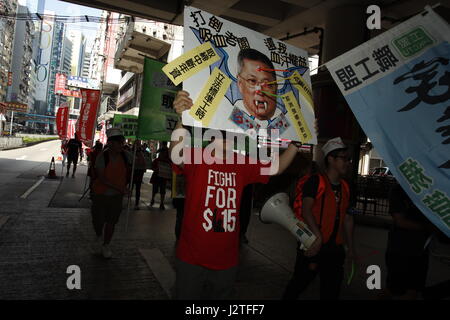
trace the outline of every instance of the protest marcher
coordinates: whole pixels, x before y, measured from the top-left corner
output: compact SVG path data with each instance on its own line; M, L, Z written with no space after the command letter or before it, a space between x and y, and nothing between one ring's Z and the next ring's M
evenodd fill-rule
M67 176L68 178L70 169L71 163L73 163L73 167L72 178L76 177L75 176L76 168L77 168L78 158L82 161L83 155L83 151L82 144L78 137L77 133L76 132L74 138L69 140L67 144L67 152L68 158L66 178Z
M239 249L239 211L243 188L248 184L257 183L267 183L270 176L262 173L261 169L265 168L269 170L269 164L264 165L259 161L250 165L248 157L232 152L233 140L216 138L212 140L211 145L215 148L211 155L216 160L223 160L207 165L204 160L199 164L192 164L192 161L184 161L173 165L174 171L185 176L186 188L185 208L180 237L177 247L176 276L175 290L177 299L222 299L229 298L232 291L238 265ZM298 151L298 147L291 143L287 150L280 156L278 169L271 173L278 174L284 171L294 158ZM193 103L187 91L179 91L173 105L179 115L192 107ZM172 141L170 147L172 159L175 155L172 152L181 141ZM196 151L192 148L183 148L182 152L183 156ZM182 125L179 121L176 128L182 130ZM234 164L227 164L228 160L232 160Z
M153 173L151 177L150 183L152 184L152 197L151 201L150 206L153 206L155 201L155 197L158 192L160 193L160 210L165 210L164 202L165 198L167 180L171 179L172 173L170 162L169 151L167 147L159 149L159 154L157 158L152 162L152 167Z
M393 218L393 226L389 233L387 247L385 256L387 269L386 288L379 297L382 299L387 299L396 296L401 299L412 300L417 299L419 293L424 291L428 271L429 253L427 242L434 227L422 213L414 204L399 184L396 184L392 189L389 198L389 211Z
M115 226L119 219L122 209L123 197L129 194L129 190L128 186L131 176L131 162L129 156L124 152L123 147L125 139L121 131L116 128L106 130L107 140L107 146L103 152L98 155L95 163L96 177L93 186L92 208L91 209L93 225L97 236L97 243L102 245L102 253L105 258L112 258L112 252L109 245L113 235Z
M345 257L344 236L347 244L347 255L349 259L354 259L355 252L353 242L353 216L348 213L350 198L349 186L342 177L346 174L349 167L350 160L347 148L339 137L328 141L322 148L325 158L325 174L319 174L309 175L299 181L294 207L297 217L305 222L317 238L307 251L303 251L298 247L294 274L285 291L283 299L294 300L304 291L316 276L320 273L320 299L327 300L333 300L338 299L343 278Z
M91 197L92 195L92 187L93 183L96 178L95 164L96 162L97 157L103 150L103 144L99 141L97 140L95 144L89 153L88 158L87 156L88 164L88 172L87 174L90 178L89 186Z
M146 161L143 148L141 144L140 140L136 140L135 145L134 143L134 148L136 148L135 157L134 171L133 178L133 183L135 190L135 210L139 210L139 205L141 192L141 188L143 180L143 177L146 171Z

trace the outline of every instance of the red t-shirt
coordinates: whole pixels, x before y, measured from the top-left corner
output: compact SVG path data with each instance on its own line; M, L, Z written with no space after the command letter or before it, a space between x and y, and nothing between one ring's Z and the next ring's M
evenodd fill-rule
M184 262L195 265L199 265L209 269L218 270L228 269L237 265L239 253L239 210L243 188L248 184L257 183L267 183L270 176L261 174L261 168L270 166L259 163L255 164L249 164L249 158L245 156L245 164L184 164L184 168L173 165L174 171L178 174L185 174L185 206L181 234L177 249L177 257ZM235 154L235 157L243 159L243 155ZM193 149L186 149L184 153L192 152Z

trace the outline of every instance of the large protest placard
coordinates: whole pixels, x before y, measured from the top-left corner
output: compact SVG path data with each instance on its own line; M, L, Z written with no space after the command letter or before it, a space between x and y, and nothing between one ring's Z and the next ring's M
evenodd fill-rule
M327 63L327 67L351 108L361 126L400 184L421 211L448 236L450 236L450 92L450 29L448 24L428 7L425 12L410 19L369 41Z
M205 127L247 134L251 136L268 136L269 129L279 129L280 137L305 143L316 144L317 140L314 130L314 113L312 104L311 87L308 65L308 56L306 51L193 7L184 7L184 49L186 54L169 64L166 71L175 82L178 78L183 79L183 89L189 92L194 102L192 109L183 113L182 121L184 125Z
M173 102L175 98L176 92L179 88L174 85L170 79L166 76L162 70L166 64L162 62L145 58L144 67L143 84L142 93L139 111L138 128L137 135L139 139L147 140L170 141L172 132L175 127L179 117L173 108Z

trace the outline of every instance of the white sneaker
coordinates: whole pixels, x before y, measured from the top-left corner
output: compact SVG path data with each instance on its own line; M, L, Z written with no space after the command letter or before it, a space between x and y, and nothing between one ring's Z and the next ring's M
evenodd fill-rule
M110 245L103 245L102 248L102 253L104 258L106 259L110 259L112 256L112 252L109 246Z

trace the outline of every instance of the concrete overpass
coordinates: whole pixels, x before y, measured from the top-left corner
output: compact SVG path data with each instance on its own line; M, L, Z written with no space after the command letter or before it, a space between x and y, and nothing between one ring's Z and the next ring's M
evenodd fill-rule
M448 15L450 11L450 1L446 0L335 0L273 0L269 1L251 0L155 0L65 0L65 1L106 10L113 11L157 21L179 25L183 25L183 8L185 4L196 7L278 39L288 39L288 43L307 50L310 55L320 54L322 30L323 34L321 61L325 62L367 40L374 34L369 35L365 27L366 17L365 11L368 5L377 4L381 7L382 21L382 31L388 29L400 21L419 12L427 5L441 4L441 11Z

